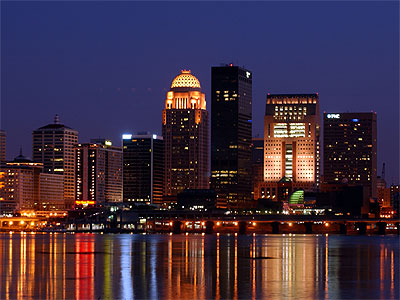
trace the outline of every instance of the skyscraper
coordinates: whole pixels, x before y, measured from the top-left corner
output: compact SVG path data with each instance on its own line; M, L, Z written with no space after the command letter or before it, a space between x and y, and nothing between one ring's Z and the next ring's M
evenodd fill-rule
M75 175L76 180L75 183L75 204L78 206L95 205L101 205L112 202L122 202L123 187L122 170L122 166L123 156L121 147L112 146L111 140L101 139L94 139L91 143L79 144L75 147L76 162Z
M377 176L376 186L377 192L377 201L380 206L382 206L384 201L386 187L386 183L385 179L379 176Z
M128 134L123 134L123 156L124 202L132 202L150 204L162 204L164 183L164 163L163 138L154 134L143 132L136 135Z
M65 208L68 209L73 207L75 196L75 160L74 147L78 142L78 132L62 124L60 124L58 115L56 115L53 124L49 124L34 130L32 135L33 139L33 161L42 163L44 173L64 175L64 192Z
M211 186L216 192L219 199L218 202L224 199L229 207L234 208L242 208L247 207L251 204L252 196L252 179L251 181L252 155L251 145L252 139L252 74L247 69L231 65L217 67L212 67L212 104L211 111L212 115L211 124Z
M341 182L366 186L369 188L370 196L377 197L377 122L376 113L324 113L324 182L328 183Z
M252 173L253 195L253 200L257 200L261 198L261 194L260 190L261 186L264 181L264 138L252 138Z
M320 177L320 129L319 98L318 94L278 94L274 95L268 94L264 122L264 138L265 142L264 167L264 174L266 198L274 199L277 194L276 185L279 181L292 182L292 189L314 190L319 187Z
M169 196L174 196L186 189L209 189L209 124L205 96L202 92L199 80L188 71L182 70L180 74L174 78L169 92L165 101L165 109L163 110L162 127L162 131L164 140L165 176L164 195Z

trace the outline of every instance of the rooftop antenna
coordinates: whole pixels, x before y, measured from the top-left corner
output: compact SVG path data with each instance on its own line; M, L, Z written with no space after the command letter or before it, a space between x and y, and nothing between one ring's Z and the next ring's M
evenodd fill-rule
M57 113L54 118L54 124L60 124L59 117Z
M382 179L385 180L385 162L383 162L383 164L381 176Z
M20 146L20 156L22 156L22 146Z

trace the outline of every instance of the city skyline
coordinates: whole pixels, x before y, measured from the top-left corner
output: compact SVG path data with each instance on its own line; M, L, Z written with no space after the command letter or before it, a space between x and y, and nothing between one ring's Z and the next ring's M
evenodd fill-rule
M299 0L245 1L31 1L7 0L0 2L0 262L0 299L250 299L395 299L400 293L400 142L400 67L400 1L309 1Z
M7 160L14 158L22 145L25 153L30 157L31 131L47 123L58 113L62 122L80 132L79 142L88 142L91 138L100 136L110 138L118 145L124 132L147 131L161 134L160 116L170 81L181 69L191 69L200 80L207 99L211 99L211 66L232 62L251 70L254 76L253 89L253 136L263 136L263 112L267 93L320 93L321 112L378 112L378 175L383 163L386 162L387 183L398 182L398 130L392 126L398 124L398 88L396 68L398 64L398 29L395 25L399 15L394 3L352 5L345 3L334 4L312 3L295 5L287 3L259 3L247 4L233 3L228 7L218 3L212 11L206 4L117 4L111 8L113 16L119 14L120 20L113 17L109 24L111 31L120 33L112 37L101 22L110 8L102 4L90 4L90 9L78 3L61 6L56 3L35 4L27 9L17 3L3 4L3 40L7 43L2 43L3 62L2 75L2 127L7 133ZM158 45L177 38L185 34L185 41L190 43L199 39L206 45L187 51L172 51ZM210 24L204 28L194 23L186 28L178 25L190 17L174 18L194 9L200 15L209 12ZM223 11L227 12L223 17L230 28L224 39L219 39L225 28L209 34L208 26L212 26ZM143 32L136 30L149 10L155 11ZM144 53L142 43L155 34L158 42L149 41L149 53ZM286 25L271 27L285 13ZM169 25L164 28L161 16L167 12ZM236 43L232 33L236 30L242 43ZM263 13L256 8L268 8L268 19ZM339 17L341 22L332 27L333 20ZM83 17L90 12L92 16L89 22ZM81 21L78 27L71 19ZM255 47L245 52L250 44ZM358 23L353 20L356 11ZM47 29L49 22L54 29ZM243 19L238 17L241 10ZM37 22L38 15L43 21ZM249 25L241 28L241 23ZM42 43L37 44L32 38Z

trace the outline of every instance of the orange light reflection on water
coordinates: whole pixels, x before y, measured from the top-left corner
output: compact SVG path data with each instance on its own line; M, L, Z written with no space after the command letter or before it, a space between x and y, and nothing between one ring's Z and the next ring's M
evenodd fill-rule
M171 299L175 298L222 299L231 298L272 299L296 297L305 299L316 298L340 298L350 294L353 298L361 298L365 295L376 298L394 299L398 292L398 245L389 239L374 241L375 237L361 237L357 248L352 244L358 240L352 237L344 237L309 235L238 236L232 235L172 235L159 236L75 234L8 234L0 234L1 283L0 299L73 299L150 298ZM338 286L345 286L348 282L357 283L345 293ZM364 282L374 282L376 290L368 289ZM349 268L357 271L348 273Z

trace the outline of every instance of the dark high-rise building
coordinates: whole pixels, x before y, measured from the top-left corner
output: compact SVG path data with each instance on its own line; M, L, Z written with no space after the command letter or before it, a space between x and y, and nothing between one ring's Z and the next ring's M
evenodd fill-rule
M124 190L123 192L124 202L133 202L151 204L162 204L163 197L164 177L164 165L163 138L154 134L144 132L136 135L128 134L123 134L123 170Z
M376 197L377 179L377 122L376 113L324 113L324 182L328 183L337 182L345 182L349 184L363 185L369 187L370 196Z
M299 189L310 191L319 188L320 178L320 129L319 98L318 94L268 94L264 122L264 138L265 142L264 167L264 178L265 182L264 187L265 198L276 200L277 194L276 184L280 182L292 182L292 188L296 190Z
M115 202L122 202L123 186L122 175L122 149L119 147L112 146L112 141L104 139L93 139L91 143L79 144L75 147L76 162L75 175L75 203L77 206L98 205Z
M379 176L378 175L376 183L377 187L377 201L381 207L384 203L385 193L386 187L386 183L385 179Z
M64 175L64 190L65 208L69 209L73 207L75 199L75 155L74 148L78 141L78 132L62 124L60 124L58 115L56 115L53 125L52 123L34 130L32 135L33 139L33 161L43 163L43 172L46 173Z
M253 195L253 200L257 200L261 197L261 193L260 189L264 180L264 138L252 138L252 173Z
M399 205L400 207L400 185L391 185L390 188L389 196L390 198L390 205L394 210L394 215L398 217L400 216Z
M0 165L4 164L6 161L6 132L4 130L0 130Z
M252 136L252 73L247 70L237 66L229 65L218 67L212 67L212 104L211 111L212 115L211 128L211 187L216 191L219 203L223 198L229 208L244 208L251 206L252 194L252 182L251 178L252 170L252 152L251 148Z
M264 138L254 137L252 140L252 164L264 164Z
M164 141L165 175L164 196L174 196L186 189L209 189L209 124L205 96L202 92L199 80L188 71L183 70L179 75L175 77L172 83L165 102L165 108L163 111L162 130Z

